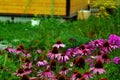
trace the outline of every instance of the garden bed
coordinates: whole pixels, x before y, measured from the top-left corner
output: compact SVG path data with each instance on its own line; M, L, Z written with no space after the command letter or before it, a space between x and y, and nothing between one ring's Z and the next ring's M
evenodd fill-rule
M23 23L19 22L0 22L0 43L4 45L8 45L8 47L4 50L0 50L0 69L1 67L0 74L0 79L5 80L9 79L10 80L17 80L21 79L22 80L30 78L28 80L44 78L49 79L54 78L58 79L62 78L62 80L66 80L66 78L69 80L74 78L75 77L79 78L83 78L91 80L102 80L103 78L107 80L114 80L119 79L120 63L119 64L120 53L119 55L120 49L120 31L120 23L118 17L118 15L115 16L111 16L110 18L97 18L92 16L87 20L77 20L67 21L61 22L61 18L55 19L57 18L50 18L44 17L46 18L40 18L40 22L41 21L39 25L33 27L30 22ZM88 74L90 78L86 77ZM66 58L64 59L60 58L62 57ZM57 40L57 45L56 43ZM102 57L103 59L100 58Z

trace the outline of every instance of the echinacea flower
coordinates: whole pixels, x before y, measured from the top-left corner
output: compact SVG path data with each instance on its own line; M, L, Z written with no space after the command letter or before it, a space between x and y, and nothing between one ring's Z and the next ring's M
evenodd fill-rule
M93 74L92 74L89 72L85 72L83 75L86 79L93 78Z
M56 79L55 78L54 72L47 68L47 69L43 71L39 70L38 74L36 75L39 76L41 80L47 79L50 80L48 79L52 80Z
M24 51L24 47L21 43L14 52L16 54L22 53Z
M31 57L30 53L25 52L25 53L22 54L22 56L27 57L29 57L27 58Z
M72 48L70 48L66 51L66 55L70 58L75 57L77 55L76 51Z
M33 73L31 72L33 71L29 68L26 68L25 67L24 72L25 75Z
M86 45L82 44L79 46L79 49L83 50L86 49Z
M90 55L91 53L90 49L83 49L85 50L80 50L78 51L78 55Z
M105 53L101 54L98 58L99 59L103 62L101 63L107 62L105 63L110 63L110 59L107 53Z
M67 66L63 66L61 70L60 69L59 74L67 75L70 70L73 70L70 68L65 67Z
M59 63L66 63L69 59L69 58L65 53L61 53L58 57L57 59Z
M101 47L103 45L104 41L103 39L98 39L93 41L93 45L96 47Z
M42 71L40 69L38 73L37 72L37 76L38 76L43 80L44 79L44 75Z
M24 69L23 68L19 68L18 70L13 73L13 74L17 76L21 76L26 75Z
M22 67L25 68L29 68L29 70L32 66L32 62L27 62L23 63Z
M77 58L76 58L73 63L76 67L83 68L84 68L85 64L85 60L82 56Z
M59 40L56 42L57 43L52 46L55 47L60 48L60 47L64 48L65 47L65 43L64 45L61 40Z
M86 45L79 45L81 46L77 47L74 49L77 54L81 56L82 55L90 55L91 54L91 50L86 47Z
M110 53L110 52L112 49L110 43L107 41L104 42L102 47L100 47L101 51L105 52L106 53Z
M54 79L55 77L54 72L49 69L46 69L43 73L44 77L46 77L48 79Z
M89 71L93 71L94 74L98 74L96 73L101 74L102 74L106 72L104 68L103 67L103 62L102 64L101 60L97 60L93 68L90 68Z
M39 67L40 66L45 66L49 63L45 60L41 59L35 64Z
M51 51L48 52L48 57L51 59L49 60L57 59L60 53L59 52L57 47L53 47Z
M12 47L6 47L8 48L4 49L10 53L14 53L15 51L16 50Z
M104 40L102 39L98 39L93 41L92 41L88 43L87 48L88 46L90 50L96 50L96 48L98 48L102 46L104 42Z
M116 64L120 64L120 58L119 57L115 57L113 60L114 63Z
M77 71L74 71L74 72L71 77L70 80L79 80L83 75Z
M21 44L17 47L17 50L24 50L24 46L25 45Z

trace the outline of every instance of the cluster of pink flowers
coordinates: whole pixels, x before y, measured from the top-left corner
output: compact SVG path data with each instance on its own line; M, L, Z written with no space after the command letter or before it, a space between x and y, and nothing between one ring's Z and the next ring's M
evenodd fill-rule
M42 55L42 51L40 49L35 52L38 53L37 58L35 57L34 61L31 60L31 55L28 50L25 50L23 45L19 45L17 49L12 48L11 46L4 50L6 50L10 53L15 53L13 54L18 55L22 54L21 57L25 59L22 62L22 66L20 66L20 68L14 72L14 75L19 76L20 76L21 80L26 80L24 79L31 80L89 80L90 78L94 78L94 75L99 74L104 74L106 73L106 69L104 68L104 64L108 64L112 62L113 62L116 64L120 64L120 57L116 57L112 60L109 56L109 55L113 49L114 50L118 48L120 48L120 37L114 34L111 34L108 39L108 40L101 39L93 40L86 44L81 44L81 45L74 48L69 48L68 50L64 51L61 50L66 46L66 45L61 42L63 41L58 40L52 47L52 49L48 51L48 54L43 57ZM87 63L89 64L88 69L86 72L82 72L82 73L78 70L73 69L73 67L84 69L86 68ZM30 77L29 77L31 73L32 74L35 75ZM108 80L105 78L101 79L99 80Z

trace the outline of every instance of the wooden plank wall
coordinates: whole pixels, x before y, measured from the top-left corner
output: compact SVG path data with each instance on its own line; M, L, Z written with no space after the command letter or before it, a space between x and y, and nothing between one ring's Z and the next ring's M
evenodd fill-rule
M64 15L62 16L66 15L66 0L0 0L0 13L4 13L8 14L12 13L10 14L42 14L49 15L53 13L55 15Z
M70 7L71 7L70 10L70 14L72 14L76 13L80 10L83 9L87 9L88 5L88 0L71 0Z

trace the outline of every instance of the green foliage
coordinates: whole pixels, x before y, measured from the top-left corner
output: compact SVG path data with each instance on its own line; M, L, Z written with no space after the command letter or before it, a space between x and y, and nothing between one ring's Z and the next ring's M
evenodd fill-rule
M120 35L120 22L118 18L118 12L117 15L112 16L108 19L104 18L96 18L93 16L92 16L87 20L77 20L69 21L59 18L53 18L55 17L50 18L46 17L47 16L40 18L41 23L40 24L40 25L32 27L30 24L30 22L24 23L18 23L4 22L0 22L0 40L1 44L3 43L9 45L9 43L16 48L19 44L24 44L25 48L26 49L30 49L32 48L33 50L42 49L42 56L43 58L46 54L48 50L50 50L52 45L58 40L62 40L63 43L66 44L66 50L71 47L75 47L81 45L79 44L84 44L92 40L97 39L104 38L102 39L107 39L110 34L115 34ZM11 55L11 58L9 58L10 55L8 53L8 57L6 57L5 57L7 53L6 52L2 52L2 55L0 55L0 66L3 67L4 65L4 69L10 69L10 70L6 72L7 71L0 70L0 73L2 73L0 77L0 79L7 80L7 79L12 80L17 80L19 79L11 74L19 67L18 61L18 57L14 55ZM117 76L118 78L118 73L114 73L118 71L119 67L120 66L113 64L115 63L112 63L105 66L106 70L107 68L107 73L99 77L106 77L110 80L116 80ZM110 57L113 58L116 56L120 56L119 51L120 53L120 50L116 50L111 53ZM84 70L73 67L73 71L74 70L78 69L81 73L82 72L86 71L86 69ZM33 55L32 59L37 56L36 53L31 51ZM55 73L61 69L61 67L59 64ZM89 68L88 64L87 63L87 68ZM119 8L118 11L120 11ZM70 66L68 65L67 65L68 67ZM69 74L70 75L73 73ZM73 61L72 59L71 61ZM111 79L111 75L112 77ZM97 80L96 78L95 80ZM114 67L111 67L112 66ZM112 68L109 68L110 67ZM43 69L44 71L44 68Z

